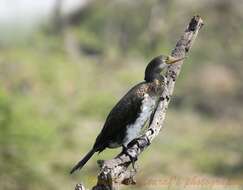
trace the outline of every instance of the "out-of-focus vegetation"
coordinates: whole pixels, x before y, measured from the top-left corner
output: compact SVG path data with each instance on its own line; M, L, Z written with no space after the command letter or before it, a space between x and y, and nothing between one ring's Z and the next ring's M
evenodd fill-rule
M147 1L93 0L71 19L68 25L56 25L52 18L36 32L24 40L11 38L8 43L0 44L0 190L41 190L56 189L61 190L72 189L74 184L82 180L87 187L94 184L97 171L95 160L112 158L120 150L107 150L92 159L79 174L72 176L68 174L70 167L88 151L101 128L106 116L112 107L129 88L142 80L146 64L153 57L161 53L169 54L192 15L199 14L204 18L206 24L195 43L183 69L177 84L175 94L166 118L166 127L154 142L152 146L142 154L138 162L140 166L138 177L138 186L126 188L129 189L167 189L167 186L143 185L144 180L159 179L170 176L186 177L201 176L211 179L227 179L240 182L243 177L243 84L243 47L242 2L225 0L203 1L155 0ZM195 185L193 189L211 189L207 186ZM233 189L233 186L224 186L225 189Z

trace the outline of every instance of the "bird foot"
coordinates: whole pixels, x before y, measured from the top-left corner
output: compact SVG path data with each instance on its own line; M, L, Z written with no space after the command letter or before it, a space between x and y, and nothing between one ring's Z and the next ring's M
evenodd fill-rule
M126 154L130 159L132 164L133 169L136 171L135 163L137 160L137 156L132 156L134 155L129 154L128 150L127 152L128 148L126 146L122 145L122 153Z

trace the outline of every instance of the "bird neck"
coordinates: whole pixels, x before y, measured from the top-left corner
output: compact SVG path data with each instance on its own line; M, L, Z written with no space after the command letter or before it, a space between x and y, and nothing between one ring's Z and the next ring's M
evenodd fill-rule
M145 74L145 81L148 82L152 82L156 80L161 81L163 81L163 76L158 72L149 72Z

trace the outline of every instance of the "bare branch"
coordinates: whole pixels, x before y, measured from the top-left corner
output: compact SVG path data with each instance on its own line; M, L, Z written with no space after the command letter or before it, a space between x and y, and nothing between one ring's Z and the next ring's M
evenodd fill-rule
M148 128L143 135L129 143L128 146L127 153L122 152L113 159L105 161L97 161L100 166L100 171L98 175L98 180L96 185L91 189L96 190L115 190L119 189L120 184L130 185L136 183L134 177L136 173L136 169L132 169L128 168L132 162L131 158L137 158L140 154L144 150L150 145L153 139L157 136L159 132L164 126L164 122L166 114L167 109L173 92L176 79L179 74L184 60L182 60L176 64L170 66L167 70L165 75L167 80L166 84L166 89L161 95L161 99L158 106L156 111L152 122ZM191 20L184 33L181 37L177 43L175 48L170 55L179 58L185 57L188 52L191 48L194 41L200 29L203 25L203 20L198 16L194 16ZM82 190L85 188L82 186Z

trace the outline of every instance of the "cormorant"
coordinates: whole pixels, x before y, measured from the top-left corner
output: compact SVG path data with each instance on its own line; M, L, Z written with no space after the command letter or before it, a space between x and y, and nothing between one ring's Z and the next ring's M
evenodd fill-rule
M164 89L164 78L161 74L162 70L166 67L183 59L184 58L177 59L171 56L165 56L161 55L152 59L146 68L145 73L145 81L140 83L136 85L131 89L123 97L114 107L109 114L102 129L100 133L97 137L95 142L92 148L72 169L70 173L72 173L78 169L81 169L92 156L96 152L102 152L106 148L116 148L122 146L125 148L128 144L128 143L137 138L141 130L146 123L152 116L156 109L159 101L160 96Z

